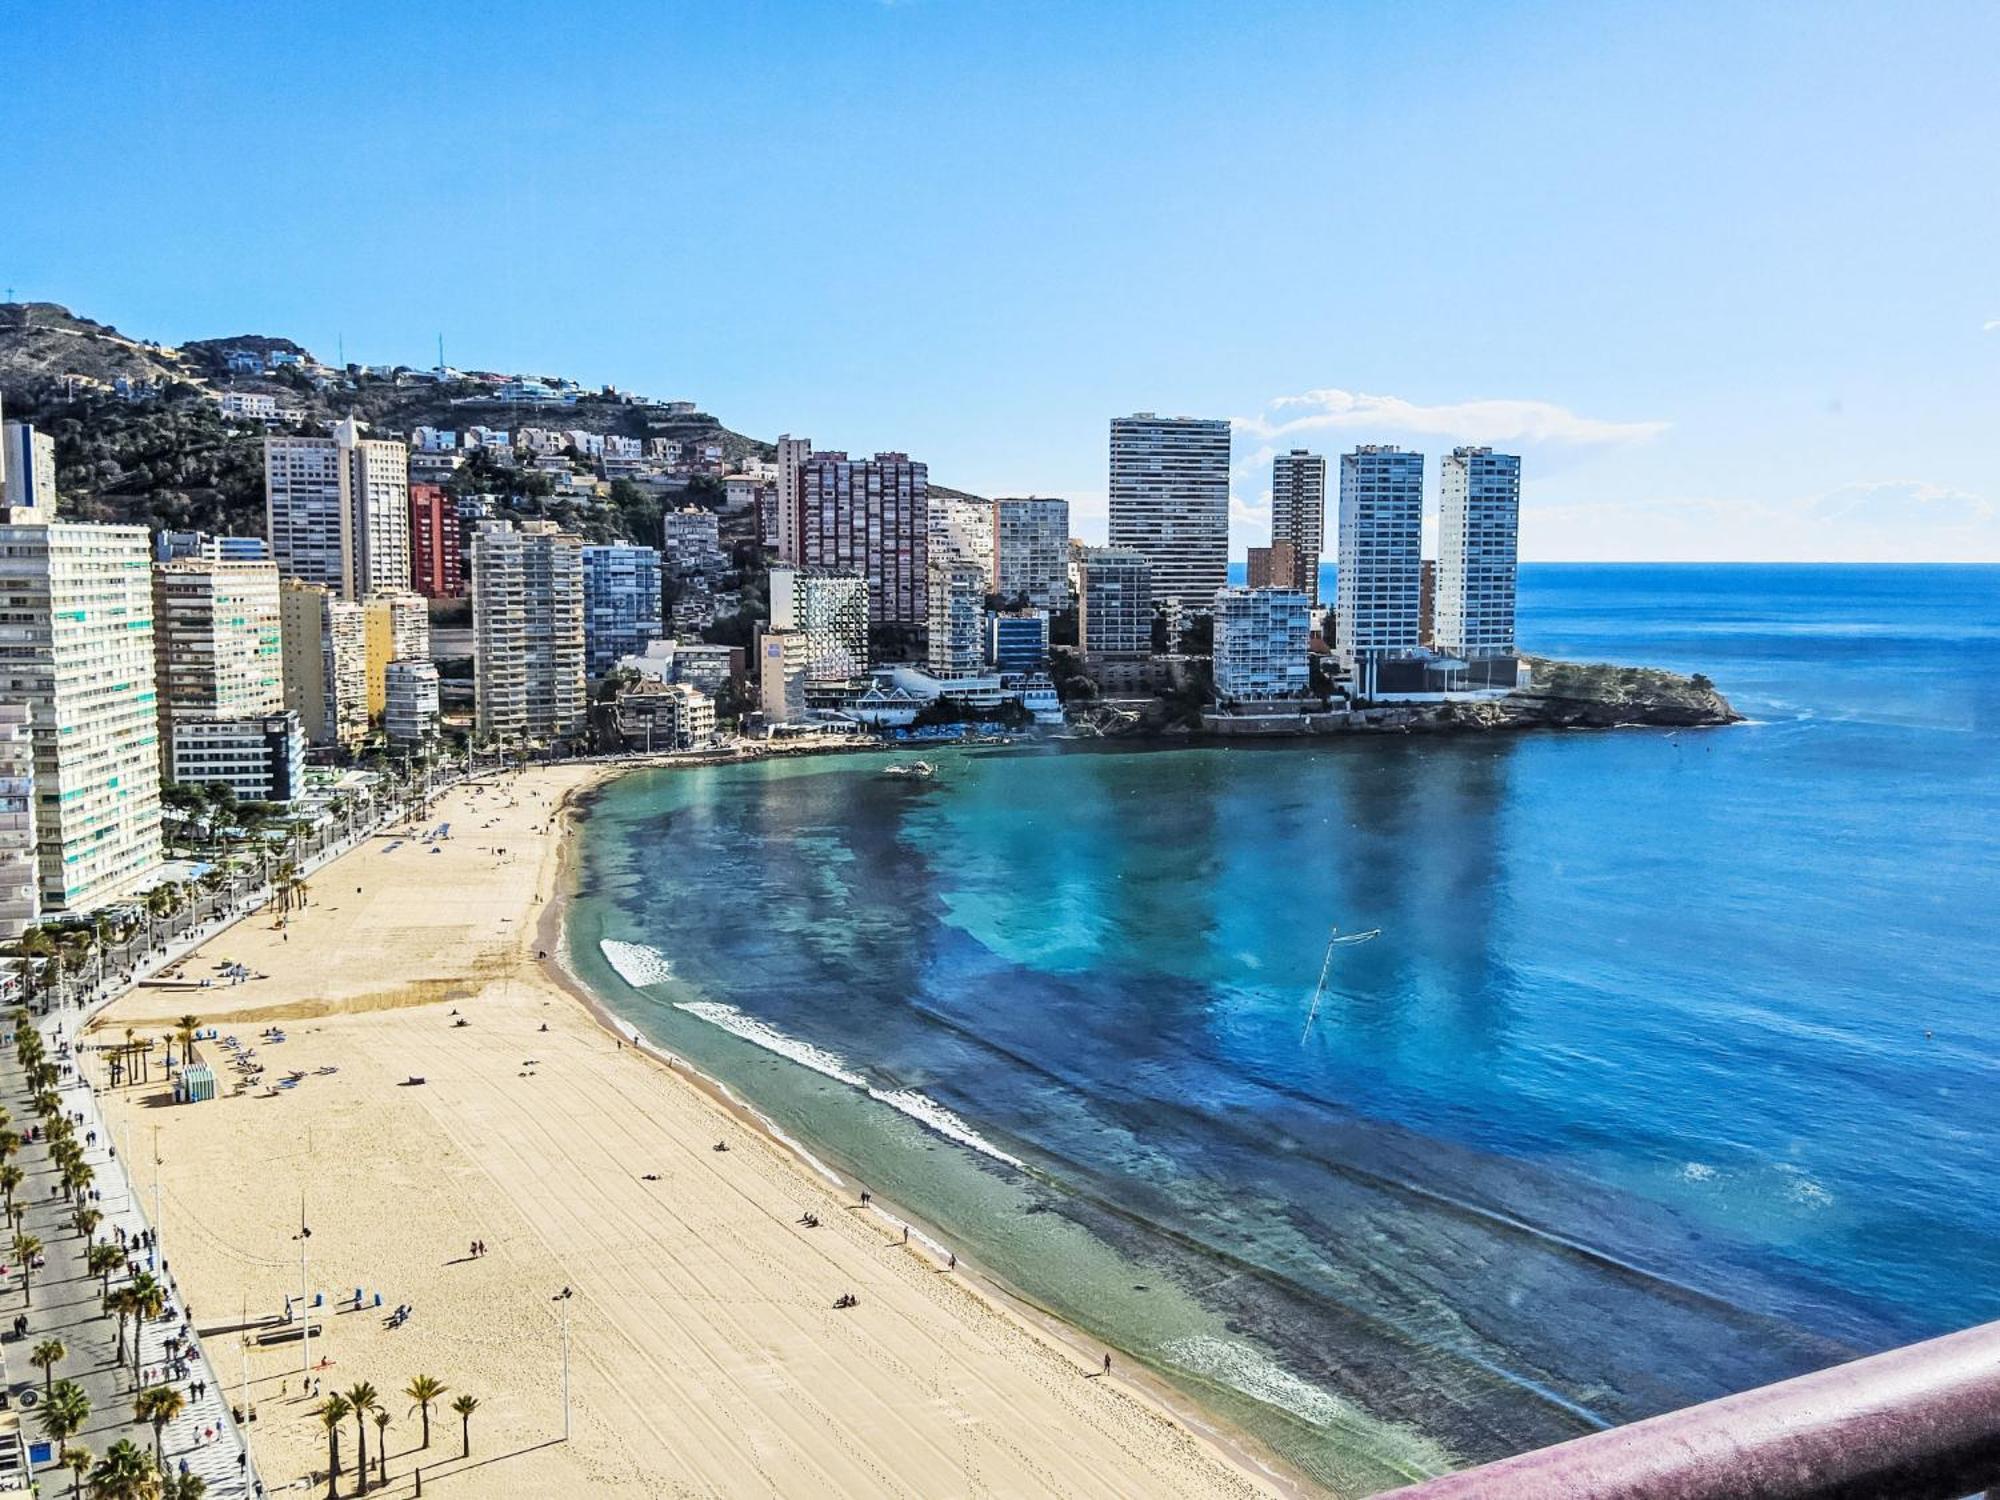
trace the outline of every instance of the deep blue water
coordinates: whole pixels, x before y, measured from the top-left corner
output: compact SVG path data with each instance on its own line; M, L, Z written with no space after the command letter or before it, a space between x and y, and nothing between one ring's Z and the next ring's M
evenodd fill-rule
M1349 739L1231 750L946 756L938 782L915 787L857 758L629 778L593 815L571 939L584 974L635 1022L729 1081L820 1153L950 1234L1022 1291L1147 1360L1343 1492L1632 1418L1884 1345L2000 1316L2000 1180L1990 1102L2000 1081L2000 700L1987 669L2000 632L2000 568L1543 566L1523 569L1521 638L1525 650L1706 672L1753 722L1718 732L1568 732L1454 740ZM1302 1041L1303 1018L1332 924L1382 935L1340 955L1321 1019ZM670 978L622 956L622 979L598 949L605 938L665 957Z

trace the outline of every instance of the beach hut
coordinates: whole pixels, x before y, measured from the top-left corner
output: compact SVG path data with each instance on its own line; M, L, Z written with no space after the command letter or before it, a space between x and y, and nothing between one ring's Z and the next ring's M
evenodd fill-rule
M176 1102L188 1103L214 1099L216 1095L215 1075L207 1065L197 1063L182 1068L175 1079L174 1092Z

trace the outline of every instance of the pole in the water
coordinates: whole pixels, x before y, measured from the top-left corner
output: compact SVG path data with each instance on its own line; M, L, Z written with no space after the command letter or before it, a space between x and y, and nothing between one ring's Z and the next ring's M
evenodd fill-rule
M1343 935L1336 926L1332 930L1323 958L1322 967L1301 1035L1301 1046L1307 1040L1319 1012L1335 948L1357 945L1372 940L1380 935L1380 928Z

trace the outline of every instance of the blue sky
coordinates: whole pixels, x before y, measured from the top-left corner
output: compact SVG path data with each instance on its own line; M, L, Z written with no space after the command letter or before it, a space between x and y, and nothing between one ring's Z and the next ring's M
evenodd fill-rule
M11 207L0 219L0 284L165 340L253 331L295 336L323 356L428 363L440 332L454 364L554 372L700 402L739 431L926 458L937 481L982 492L1071 495L1082 534L1101 535L1108 417L1140 409L1239 418L1236 547L1263 540L1271 447L1489 441L1525 454L1523 554L1534 558L2000 560L2000 6L1973 5L975 3L971 0L322 6L106 4L14 7L1 115Z

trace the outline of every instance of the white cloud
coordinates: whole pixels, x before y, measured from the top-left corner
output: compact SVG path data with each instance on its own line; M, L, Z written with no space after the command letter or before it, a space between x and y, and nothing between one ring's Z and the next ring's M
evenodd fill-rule
M1265 414L1235 420L1237 433L1270 440L1286 439L1309 432L1357 430L1437 436L1470 443L1549 443L1575 445L1629 444L1651 440L1668 429L1666 421L1617 421L1583 416L1551 402L1514 399L1490 399L1425 405L1398 398L1328 388L1272 399Z
M1989 333L2000 331L2000 318L1988 319L1982 326L1982 332Z
M1889 480L1850 483L1807 501L1805 508L1817 520L1873 526L1923 528L1977 526L1994 519L1994 506L1981 497L1943 485L1914 480Z

